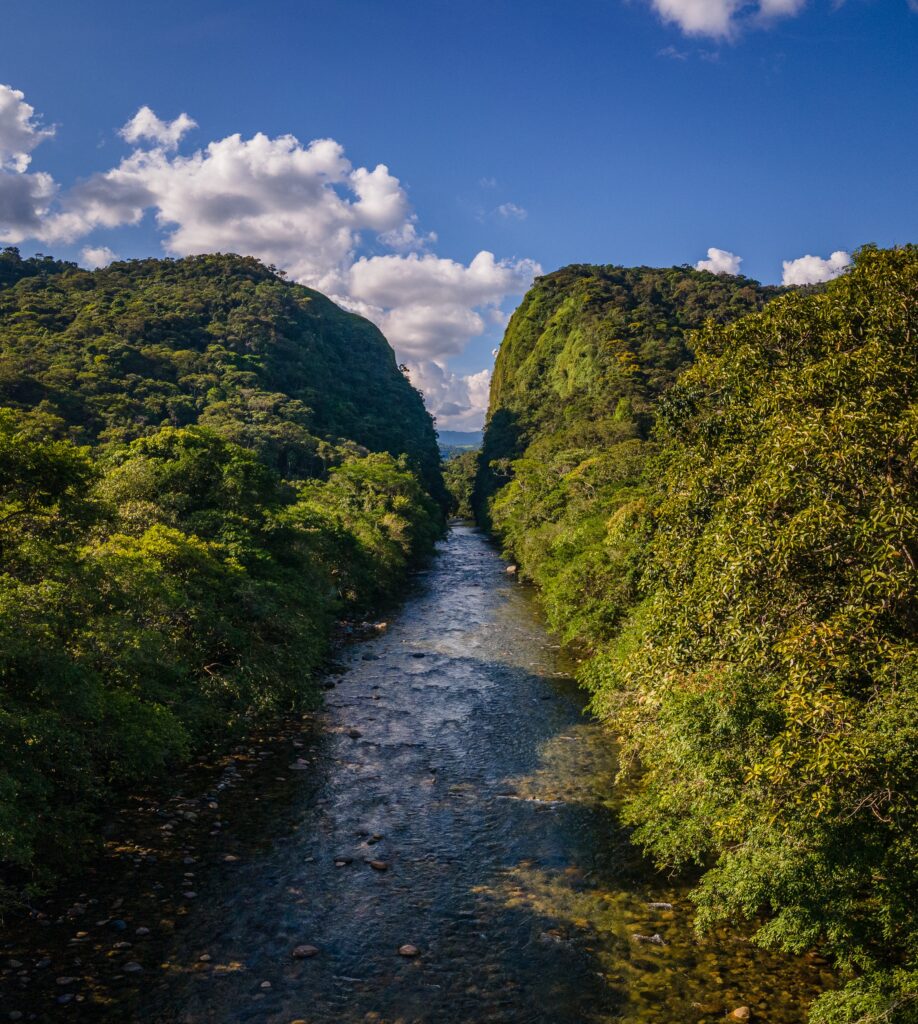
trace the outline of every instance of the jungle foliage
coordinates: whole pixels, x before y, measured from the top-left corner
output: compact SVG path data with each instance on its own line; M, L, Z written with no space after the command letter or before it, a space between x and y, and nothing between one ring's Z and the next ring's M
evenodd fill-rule
M0 860L11 888L43 881L87 853L99 806L116 792L144 784L203 747L223 742L264 719L314 702L309 675L322 661L335 617L378 604L401 587L411 566L430 551L442 528L442 513L428 492L441 490L432 422L378 330L316 294L289 284L253 260L222 256L122 264L92 274L52 261L23 261L11 250L0 257L12 269L0 295L0 521Z
M450 515L466 519L474 518L473 505L473 492L479 464L479 452L475 449L455 453L444 463L443 472L444 482L449 498L448 510Z
M918 1020L918 847L918 498L918 246L885 251L863 248L850 272L817 293L785 295L733 323L712 321L671 348L689 344L695 361L670 384L639 366L642 403L654 378L662 384L650 404L657 425L649 432L632 419L627 439L582 424L584 457L559 458L555 435L569 432L564 411L521 408L509 366L498 382L491 422L507 407L519 416L528 446L516 460L492 468L513 478L491 501L494 526L527 573L540 584L553 619L588 651L582 674L597 711L621 737L624 769L635 783L625 812L645 848L662 867L698 866L702 873L695 895L701 928L722 920L747 919L759 943L794 952L816 949L833 958L847 984L815 1001L810 1020L826 1024L878 1021L902 1024ZM609 407L619 408L622 388L603 384ZM559 375L543 360L539 376ZM530 354L515 353L515 364L525 366Z

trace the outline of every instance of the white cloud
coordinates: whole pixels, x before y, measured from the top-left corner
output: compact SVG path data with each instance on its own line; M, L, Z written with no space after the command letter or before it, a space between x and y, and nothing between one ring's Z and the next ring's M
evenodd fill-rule
M54 129L42 127L36 118L34 108L26 102L23 93L6 85L0 85L0 242L17 243L37 232L57 192L57 187L52 177L45 173L26 173L31 161L31 153L43 141L54 135Z
M840 275L851 265L851 257L849 253L841 250L832 253L827 260L816 256L808 255L789 261L783 261L783 273L782 282L785 286L814 284L827 281Z
M488 406L491 372L488 368L473 374L457 375L439 363L428 361L408 364L411 382L423 392L428 407L435 412L438 427L445 429L470 430L481 429Z
M505 219L525 220L529 213L526 209L512 202L508 202L502 204L497 207L497 213Z
M167 149L175 149L184 135L193 128L197 127L197 123L184 112L171 122L164 121L157 117L150 107L144 105L118 132L129 144L137 144L144 140L154 143Z
M799 13L806 4L806 0L650 0L653 7L665 22L676 24L685 34L726 38L734 35L742 24L767 21L779 17L793 16Z
M711 246L707 251L708 258L695 263L695 270L706 271L716 274L736 275L740 273L740 266L743 258L728 251Z
M115 252L107 246L100 246L96 247L88 246L82 249L81 256L84 265L89 269L97 269L106 266L117 258Z
M43 221L57 192L57 187L52 177L45 173L30 174L0 171L0 241L16 244L29 237L39 236L43 228Z
M350 267L339 299L376 322L396 349L414 360L443 359L462 351L470 338L484 334L489 324L499 325L504 317L497 308L506 296L523 293L542 269L531 260L498 261L492 253L483 250L467 265L431 254L386 255L359 259Z
M483 250L467 264L431 253L437 235L422 232L403 186L384 164L354 168L338 141L323 138L304 145L292 135L271 138L259 132L248 140L237 134L213 142L187 156L176 151L184 135L195 124L186 113L166 123L144 106L120 132L135 148L116 165L61 192L50 175L24 174L25 165L17 154L15 171L0 175L0 239L16 241L29 237L52 243L71 243L97 230L138 224L150 210L163 236L163 249L175 256L221 251L254 255L377 322L401 358L423 368L431 411L455 423L479 425L483 410L480 374L462 377L447 369L446 359L462 351L470 340L500 326L506 318L500 307L508 296L522 294L541 268L529 259L500 259ZM115 256L105 245L90 245L81 251L85 265L103 266ZM21 154L38 142L20 131L12 153ZM15 93L30 132L44 132L32 123L32 109ZM502 215L523 217L522 208L505 203Z
M0 84L0 170L10 170L20 173L25 172L29 165L32 151L43 141L54 135L54 128L44 128L36 121L34 108L26 102L23 93L9 86Z

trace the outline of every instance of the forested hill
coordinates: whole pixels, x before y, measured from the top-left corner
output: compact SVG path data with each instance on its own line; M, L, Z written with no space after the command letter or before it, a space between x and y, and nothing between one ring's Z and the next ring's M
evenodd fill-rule
M397 367L393 351L377 328L366 319L345 311L319 293L288 282L250 256L208 255L176 260L150 259L118 263L90 273L46 257L22 261L13 249L0 254L0 404L25 409L50 433L82 443L128 441L166 426L183 427L198 423L255 451L261 460L289 479L321 474L332 456L327 443L407 455L419 466L430 489L439 495L439 456L432 424L420 397Z
M724 323L757 309L784 290L745 278L713 274L684 267L663 268L577 265L569 266L537 279L510 321L496 360L476 498L479 516L487 517L487 502L502 480L489 466L493 460L520 458L529 443L541 440L540 457L563 448L590 448L622 437L647 435L654 401L690 359L686 336L710 319Z
M630 776L624 816L661 868L702 870L694 893L701 927L745 919L759 944L832 959L844 983L811 1007L810 1024L913 1024L918 1018L918 631L918 245L882 251L866 245L847 273L823 287L781 295L746 280L689 271L574 267L539 280L510 322L497 363L475 499L522 576L538 584L551 623L580 654L580 680L593 694L592 707L617 735L623 771Z
M442 481L432 421L378 329L315 292L289 283L253 259L222 255L119 263L91 273L46 257L23 260L9 249L0 256L0 900L77 863L97 834L96 813L130 787L145 787L199 750L245 733L259 721L310 705L335 619L366 613L394 595L443 530Z

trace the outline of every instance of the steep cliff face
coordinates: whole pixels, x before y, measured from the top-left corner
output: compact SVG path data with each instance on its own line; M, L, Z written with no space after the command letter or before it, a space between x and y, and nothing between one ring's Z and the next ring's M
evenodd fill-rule
M651 422L654 402L691 358L685 336L708 321L727 322L759 308L783 289L763 286L745 277L719 276L686 268L665 268L572 265L536 280L509 324L496 361L475 502L478 515L488 522L488 502L507 479L508 467L493 461L520 459L529 445L539 440L552 447L597 447L632 436L645 436Z
M379 330L366 319L343 310L320 293L290 283L252 258L223 255L119 263L91 273L49 260L22 261L10 250L2 261L0 280L0 404L34 412L48 429L83 444L128 441L165 427L206 426L255 451L264 462L289 479L324 473L337 448L352 446L409 457L437 497L442 496L436 437L421 398L397 367L394 353Z

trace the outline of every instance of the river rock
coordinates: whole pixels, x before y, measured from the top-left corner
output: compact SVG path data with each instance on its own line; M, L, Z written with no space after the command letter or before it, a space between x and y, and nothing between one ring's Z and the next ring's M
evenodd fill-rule
M516 574L519 568L515 565L508 565L505 570L507 574Z
M649 909L656 910L669 911L673 910L673 904L666 902L651 902L647 904Z
M419 948L412 944L406 943L401 946L398 951L400 955L407 958L411 958L419 956L420 952Z
M659 933L656 933L651 936L639 934L631 935L634 942L644 943L663 946L665 943L662 937Z
M383 872L388 870L388 863L383 860L373 860L367 861L370 867L377 871Z
M140 972L144 969L141 964L135 961L130 961L124 965L123 970L129 973L135 973Z
M306 944L295 946L291 954L294 959L303 959L315 957L320 952L318 948L312 945Z
M748 1021L751 1017L751 1012L749 1006L740 1006L733 1010L729 1015L731 1020L740 1021Z
M362 736L362 732L355 728L351 728L353 729L348 730L348 736L352 739L357 739Z

